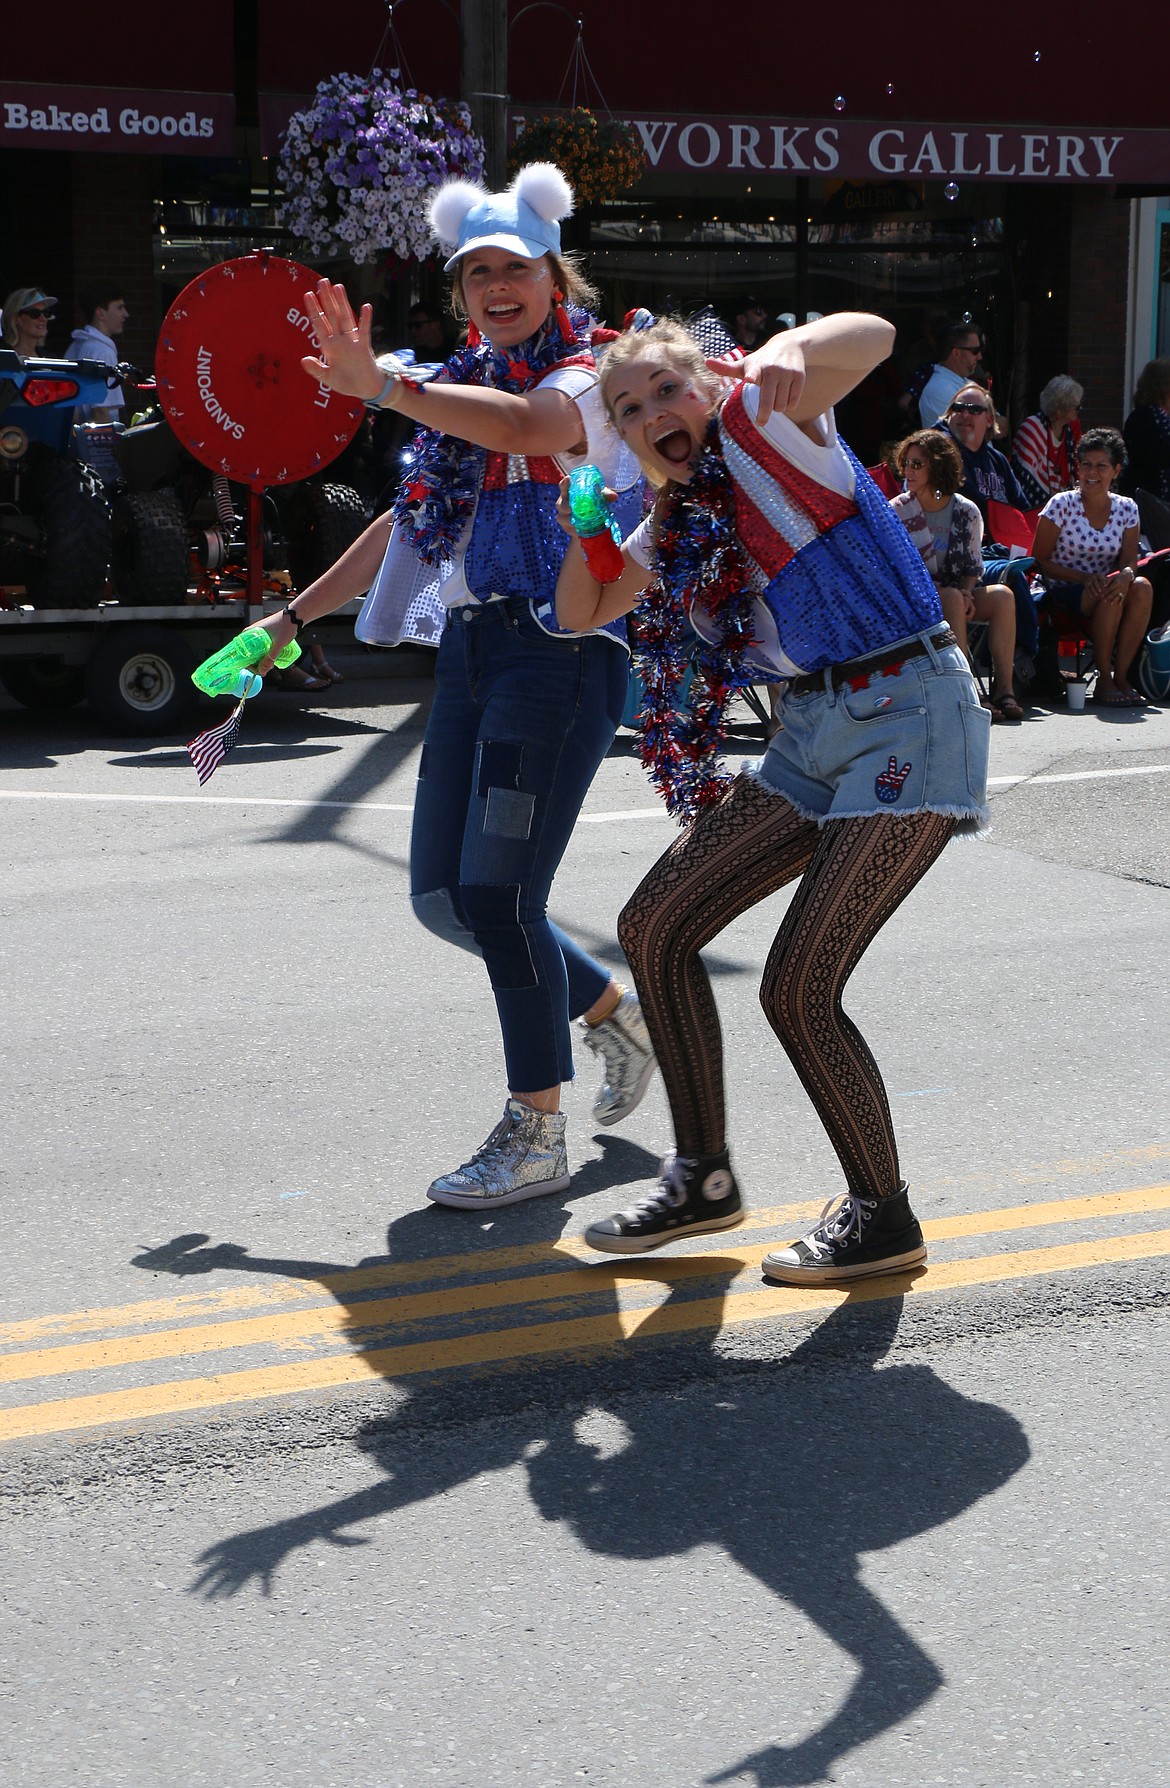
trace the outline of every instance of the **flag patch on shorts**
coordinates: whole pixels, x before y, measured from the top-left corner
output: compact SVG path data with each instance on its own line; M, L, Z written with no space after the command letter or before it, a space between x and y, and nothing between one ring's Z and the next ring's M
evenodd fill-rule
M912 764L908 761L899 769L896 756L891 754L888 760L888 767L875 778L875 791L879 800L888 805L896 802L912 769Z

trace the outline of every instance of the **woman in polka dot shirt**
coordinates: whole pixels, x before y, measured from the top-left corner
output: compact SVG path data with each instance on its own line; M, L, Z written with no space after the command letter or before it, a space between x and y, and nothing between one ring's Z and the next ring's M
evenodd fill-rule
M1086 619L1099 671L1093 699L1100 706L1142 706L1143 700L1128 678L1148 626L1152 607L1152 586L1136 570L1140 531L1138 509L1134 500L1115 494L1111 487L1126 463L1122 434L1111 428L1087 430L1076 448L1077 488L1055 494L1041 510L1032 551L1049 583L1049 601Z

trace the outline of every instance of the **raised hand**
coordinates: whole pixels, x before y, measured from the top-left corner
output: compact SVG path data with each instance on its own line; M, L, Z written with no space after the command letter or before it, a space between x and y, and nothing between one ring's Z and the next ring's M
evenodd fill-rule
M312 324L319 352L319 357L305 356L301 363L307 373L328 389L364 400L376 397L385 384L385 376L377 366L370 342L373 311L369 304L363 304L356 321L344 286L322 278L314 291L305 295L306 311Z
M803 342L793 333L774 336L758 350L754 350L742 359L727 356L707 360L708 369L720 376L758 385L760 389L758 420L761 425L774 413L786 413L798 405L807 382Z

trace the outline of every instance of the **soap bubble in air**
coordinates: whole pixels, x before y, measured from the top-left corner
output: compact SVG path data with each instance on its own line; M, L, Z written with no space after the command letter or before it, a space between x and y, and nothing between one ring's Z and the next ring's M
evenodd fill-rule
M960 189L956 182L952 181L947 183L944 189L944 196L948 202L954 202L958 198Z
M833 102L834 110L839 113L843 112L846 105L846 101L844 95L837 95Z
M888 96L892 96L894 92L894 84L891 82L887 83L886 90Z

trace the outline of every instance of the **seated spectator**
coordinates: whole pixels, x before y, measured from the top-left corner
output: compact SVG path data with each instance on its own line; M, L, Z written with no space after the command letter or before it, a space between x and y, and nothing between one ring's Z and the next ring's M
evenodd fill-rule
M1124 438L1115 429L1097 428L1085 432L1077 448L1077 488L1054 495L1043 508L1036 530L1034 553L1049 584L1049 601L1084 618L1093 642L1098 674L1092 700L1109 707L1142 706L1144 700L1129 681L1129 673L1145 637L1152 608L1152 586L1136 570L1140 529L1136 502L1111 490L1125 463Z
M419 363L445 363L455 349L457 338L454 316L436 301L423 299L411 305L408 315L409 345Z
M918 407L922 428L934 426L946 411L950 402L966 384L972 380L982 360L983 348L979 327L968 319L953 325L944 336L945 354L934 366L931 375L918 396Z
M53 320L57 298L47 294L38 286L14 289L5 301L3 309L3 344L26 358L43 356L49 322Z
M1025 562L1013 559L1006 544L996 541L989 528L987 502L993 500L1025 512L1032 508L1006 457L990 443L994 413L990 394L973 381L962 386L951 401L939 428L954 439L964 466L963 494L978 506L984 525L984 574L989 580L1005 582L1015 595L1017 644L1032 665L1038 646L1038 625Z
M81 289L78 296L79 309L86 320L84 327L74 330L64 358L75 361L98 361L115 369L120 359L115 341L130 317L120 286L95 284ZM83 414L78 410L79 419L101 422L120 420L125 403L122 386L113 384L105 406L88 406Z
M1138 379L1134 395L1134 406L1124 423L1123 434L1128 457L1128 464L1120 485L1130 496L1143 489L1164 502L1170 502L1170 358L1163 357L1147 363Z
M993 669L992 692L989 705L993 720L1020 722L1024 711L1013 691L1016 628L1014 595L1006 585L983 583L982 518L975 504L958 493L963 474L962 460L953 441L937 430L921 430L908 437L898 448L898 467L905 481L905 491L892 499L891 506L905 524L937 588L943 613L968 658L967 622L986 621Z
M1082 433L1078 413L1084 394L1082 386L1068 375L1057 375L1049 381L1040 393L1038 412L1026 418L1014 437L1011 460L1021 487L1027 498L1026 509L1037 508L1058 491L1070 488L1076 481L1076 446Z
M964 465L964 493L978 506L986 526L988 498L1026 512L1033 507L1004 454L991 443L994 410L990 394L980 384L970 381L962 385L949 402L942 417L936 426L954 438Z
M756 296L744 293L734 302L731 329L737 344L747 352L762 345L771 335L768 310Z

